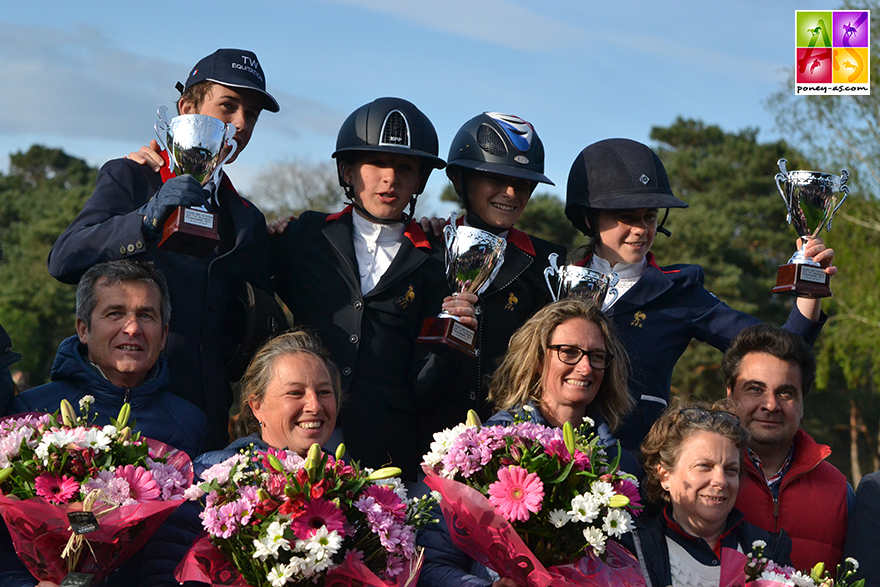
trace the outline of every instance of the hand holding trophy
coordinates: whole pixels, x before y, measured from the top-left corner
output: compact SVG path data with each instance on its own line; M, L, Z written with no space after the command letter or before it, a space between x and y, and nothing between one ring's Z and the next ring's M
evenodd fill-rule
M503 263L506 240L487 231L467 226L455 226L456 213L452 213L449 224L444 228L445 245L446 278L454 295L465 292L481 295L492 281ZM436 345L453 349L470 357L475 357L475 331L459 322L459 318L448 313L444 310L439 316L425 320L420 336L416 339L416 343Z
M179 175L190 175L204 187L209 181L218 182L221 168L235 153L238 144L232 139L236 131L235 127L210 116L195 114L180 115L167 121L167 108L163 106L158 110L159 118L154 127L161 145L169 155L169 170ZM165 250L204 258L220 242L215 215L205 210L179 206L165 222L161 239L158 246ZM225 146L230 151L222 158Z
M591 300L602 308L613 303L619 295L615 287L619 278L615 272L611 278L598 271L574 265L568 265L560 268L557 264L558 255L552 252L548 257L550 264L544 271L545 280L549 289L554 302L560 299L575 296L583 297ZM550 278L554 273L557 277L557 288L552 287ZM606 300L610 295L610 299Z
M802 241L802 246L791 258L787 264L779 267L776 285L771 292L809 298L830 297L829 277L818 263L804 254L808 241L818 236L824 226L830 232L832 218L848 196L849 191L846 185L849 175L846 170L841 170L841 176L812 171L786 171L786 159L778 160L780 171L775 177L776 184L788 210L787 221L794 226Z

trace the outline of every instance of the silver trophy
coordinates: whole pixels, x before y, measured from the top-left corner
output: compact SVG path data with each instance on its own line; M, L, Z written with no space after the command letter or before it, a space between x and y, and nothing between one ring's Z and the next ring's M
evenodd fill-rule
M467 226L455 226L456 213L452 213L449 224L444 228L446 276L451 289L455 293L469 292L479 295L484 292L495 277L503 263L506 246L506 240L487 231ZM475 356L475 331L459 322L459 318L448 313L444 310L438 317L426 319L417 342L425 344L438 344L450 347L472 357Z
M158 109L159 119L154 126L160 145L168 152L170 171L178 175L189 174L203 185L212 180L216 183L223 165L231 159L237 150L237 143L232 139L236 131L235 126L210 116L195 114L179 115L167 121L167 107L163 106ZM221 161L221 157L224 147L230 147L230 151Z
M847 170L842 170L840 176L814 171L786 171L786 159L779 159L778 164L780 171L775 177L777 188L785 203L788 212L786 221L793 225L803 245L791 258L787 264L779 267L776 286L772 292L814 298L830 296L829 277L819 264L803 253L809 239L817 238L823 227L830 232L833 216L844 202L849 192L846 183L849 177Z
M601 272L589 268L571 265L561 267L557 265L558 254L552 252L548 258L550 265L544 271L545 280L554 301L571 296L580 296L591 300L603 308L614 303L618 295L616 287L619 278L615 272L610 278ZM557 278L557 284L554 289L550 279L555 274ZM605 298L610 295L610 299Z
M167 108L163 106L158 109L159 119L154 126L160 144L168 154L170 171L179 175L189 174L204 186L210 181L219 182L219 174L223 165L231 159L237 150L237 143L232 139L237 129L232 125L210 116L194 114L179 115L167 121ZM205 209L181 207L168 218L163 229L163 234L158 246L162 249L202 257L214 249L219 242L216 217ZM223 158L224 150L229 151Z

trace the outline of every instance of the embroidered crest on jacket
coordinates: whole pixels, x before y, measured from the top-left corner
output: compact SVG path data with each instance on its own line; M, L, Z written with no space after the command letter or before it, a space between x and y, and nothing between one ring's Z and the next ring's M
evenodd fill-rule
M641 311L637 311L634 315L634 318L630 325L631 326L639 328L642 328L643 326L642 322L646 319L646 315Z
M504 309L509 311L513 311L519 300L512 292L509 295L508 301L504 308Z
M412 284L410 284L406 293L397 299L395 303L403 309L407 309L410 302L414 301L415 297L414 289Z

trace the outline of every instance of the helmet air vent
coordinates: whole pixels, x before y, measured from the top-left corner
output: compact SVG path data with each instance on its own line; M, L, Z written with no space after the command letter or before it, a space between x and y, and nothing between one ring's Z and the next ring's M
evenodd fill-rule
M508 149L503 139L495 129L486 124L482 124L477 131L477 141L482 149L489 154L498 157L506 157L508 154Z
M408 123L404 115L398 110L392 110L386 117L382 127L380 145L386 145L410 148L410 131Z

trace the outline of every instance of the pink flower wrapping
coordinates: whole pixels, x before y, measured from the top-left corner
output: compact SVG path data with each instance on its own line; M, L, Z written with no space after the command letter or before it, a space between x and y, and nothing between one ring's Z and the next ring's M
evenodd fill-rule
M82 503L54 504L40 497L21 500L0 494L0 512L11 535L16 553L31 573L39 579L60 583L68 572L66 563L60 555L72 534L67 516L69 512L82 511ZM156 501L124 506L109 512L98 519L99 529L84 535L89 544L83 547L83 553L77 571L94 574L97 581L105 577L145 544L156 530L184 500L180 499L172 501ZM144 438L155 457L165 456L168 464L174 466L191 484L193 475L191 462L187 454L163 443Z
M442 495L441 508L454 544L478 562L524 586L535 587L573 587L577 585L592 585L614 587L644 587L645 583L638 560L619 544L608 541L603 561L593 554L584 555L577 563L545 567L525 544L508 521L498 513L486 497L470 486L429 473L426 479L427 485Z
M208 534L202 534L193 545L175 571L175 578L181 583L188 581L196 581L218 587L249 587L243 577L225 557L218 547L213 544ZM349 556L337 567L327 572L323 587L416 587L423 560L423 553L409 560L404 570L391 582L382 581L355 556Z

